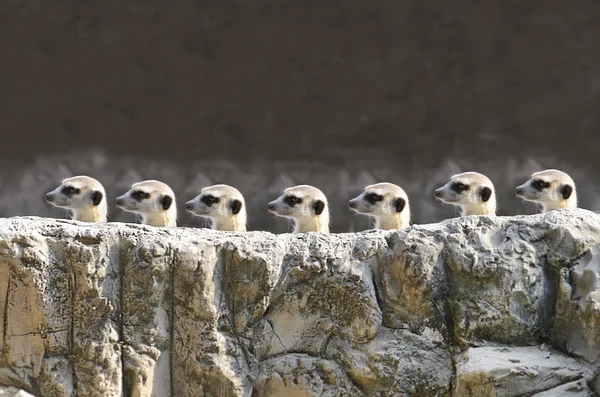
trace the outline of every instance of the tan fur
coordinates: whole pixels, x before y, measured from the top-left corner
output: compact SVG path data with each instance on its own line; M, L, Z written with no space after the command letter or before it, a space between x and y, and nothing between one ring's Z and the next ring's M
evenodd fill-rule
M392 230L401 229L410 225L410 208L408 196L403 189L396 185L389 183L380 183L367 186L362 194L348 202L351 210L370 216L375 219L375 229ZM399 199L404 200L404 206L399 213L394 202ZM382 199L372 203L368 200L373 200L373 197Z
M480 215L495 215L497 204L494 186L490 179L482 174L474 172L466 172L459 174L453 175L447 184L436 190L436 198L446 203L454 205L459 207L461 211L461 216ZM468 190L462 191L459 193L452 189L455 184L461 184L468 186ZM484 201L482 197L482 188L490 189L491 194L488 200Z
M516 188L516 194L524 200L535 202L539 204L542 213L554 210L568 208L577 208L578 202L576 188L575 184L572 178L564 172L554 169L550 169L534 173L530 179L525 183ZM565 199L563 195L563 190L565 186L570 186L571 190L569 197ZM549 184L541 190L536 189L537 180Z
M283 190L283 194L275 200L269 203L269 211L279 216L289 218L294 220L294 228L293 233L301 233L312 232L329 233L329 207L326 196L318 189L312 186L306 185L300 185ZM286 197L295 197L303 201L302 202L291 206L286 201ZM314 207L319 201L324 204L323 211L319 214L316 213Z
M176 227L177 213L175 195L169 186L161 182L154 180L149 180L133 184L130 190L116 199L117 206L126 211L136 213L141 215L142 223L147 225L161 227ZM150 196L139 201L135 199L136 192L141 192ZM166 197L170 197L171 202L168 208L164 210L162 202Z
M102 222L107 222L107 207L105 190L101 183L95 179L87 176L75 176L75 177L64 179L61 184L54 190L46 195L46 200L53 205L57 207L67 208L71 213L72 219L79 221L95 223ZM101 200L96 206L93 201L94 194L100 194ZM78 193L70 195L64 191L69 188L77 189Z
M203 188L198 196L186 203L186 210L194 215L211 219L213 229L225 231L246 231L247 216L245 200L242 194L236 188L226 185L221 184ZM238 213L233 214L233 204L241 203ZM210 198L218 200L215 202L209 202Z

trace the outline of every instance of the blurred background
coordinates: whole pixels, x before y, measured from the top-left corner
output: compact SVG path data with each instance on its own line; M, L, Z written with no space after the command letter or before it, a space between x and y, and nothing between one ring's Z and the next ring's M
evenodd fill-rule
M400 184L409 194L414 223L430 223L458 215L453 207L441 205L433 198L433 190L446 182L453 173L473 170L489 175L497 189L500 215L533 214L537 208L514 197L514 188L543 168L560 168L576 180L581 207L600 210L599 146L600 140L600 2L579 0L575 5L563 0L500 1L390 0L235 0L130 0L99 2L64 0L7 0L0 3L0 216L30 215L64 217L66 213L45 203L42 197L64 178L84 173L100 180L108 191L110 221L134 222L136 218L113 207L114 198L126 191L133 182L156 178L170 185L177 195L180 226L204 226L205 222L184 212L183 203L214 182L234 185L245 195L249 210L249 228L281 232L289 230L288 222L268 214L265 204L294 184L312 184L323 190L330 200L333 233L368 229L368 220L347 210L347 201L360 193L366 184L384 181Z

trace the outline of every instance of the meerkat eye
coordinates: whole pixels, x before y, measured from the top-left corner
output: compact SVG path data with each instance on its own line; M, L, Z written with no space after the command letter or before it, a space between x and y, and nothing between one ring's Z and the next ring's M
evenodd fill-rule
M204 195L206 196L202 196L201 200L205 205L210 206L214 204L219 202L220 199L214 196L210 195Z
M290 196L286 196L283 200L284 202L290 206L294 206L298 204L302 203L302 199L298 197L291 195Z
M456 182L452 184L451 189L455 191L456 193L460 193L469 189L469 186L461 182Z
M150 194L140 190L137 190L131 193L132 198L139 202L150 197Z
M70 197L71 196L75 195L80 193L80 189L78 189L72 186L66 186L62 189L62 193Z
M383 200L383 196L375 193L369 193L365 195L365 200L371 204L374 205L374 204Z
M531 183L532 187L539 191L541 191L546 188L550 187L550 183L547 182L540 179L536 180L535 180Z

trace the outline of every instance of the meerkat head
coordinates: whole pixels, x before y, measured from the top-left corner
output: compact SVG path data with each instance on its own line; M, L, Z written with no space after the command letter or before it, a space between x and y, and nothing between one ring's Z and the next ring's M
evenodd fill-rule
M217 230L234 231L246 231L246 225L247 217L244 196L236 189L227 185L215 185L202 189L199 195L185 204L185 209L195 215L208 218L212 220L212 227Z
M480 173L472 172L466 172L452 176L450 181L439 189L435 190L435 197L443 202L461 207L461 216L476 215L496 215L496 197L494 187L490 179Z
M300 185L283 190L283 194L278 198L268 204L269 211L281 217L289 218L294 220L294 233L316 232L329 233L329 211L327 199L323 193L317 188L307 185Z
M404 190L398 186L390 183L380 183L367 186L362 194L348 202L349 208L359 213L371 216L375 219L375 228L388 230L393 229L400 229L409 226L410 220L410 209L408 197Z
M95 179L87 176L76 176L62 181L61 185L54 190L46 194L46 201L55 206L69 209L72 213L72 219L84 222L107 222L107 208L105 191L101 183Z
M565 208L577 208L577 197L575 183L569 175L559 170L550 169L539 172L533 174L530 180L516 188L515 194L525 200L535 202L540 204L542 212Z
M177 212L175 199L175 195L169 186L161 182L153 180L148 180L133 184L130 190L116 199L116 205L126 211L135 213L141 215L143 224L154 226L167 227L176 227Z

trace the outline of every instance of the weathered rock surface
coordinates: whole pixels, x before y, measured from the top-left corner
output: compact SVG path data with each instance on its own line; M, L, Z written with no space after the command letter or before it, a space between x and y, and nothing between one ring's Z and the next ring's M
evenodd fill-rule
M551 389L574 380L591 380L594 376L590 368L572 358L535 346L530 347L485 347L471 348L457 357L456 362L457 377L456 384L456 393L460 396L503 396L507 397L529 395Z
M0 385L20 389L37 396L464 396L600 396L600 245L600 216L583 209L509 218L469 217L392 232L375 231L353 234L274 235L266 232L226 233L200 229L163 229L120 223L94 225L38 218L0 219L0 352Z
M556 322L553 337L556 343L563 349L575 355L580 356L591 362L597 362L600 355L600 245L596 245L578 260L571 269L563 268L560 274L556 310Z
M533 397L592 397L593 395L587 385L586 381L582 379L565 384L540 393L536 393Z
M19 389L11 387L0 387L0 397L32 397L32 395L31 394Z

